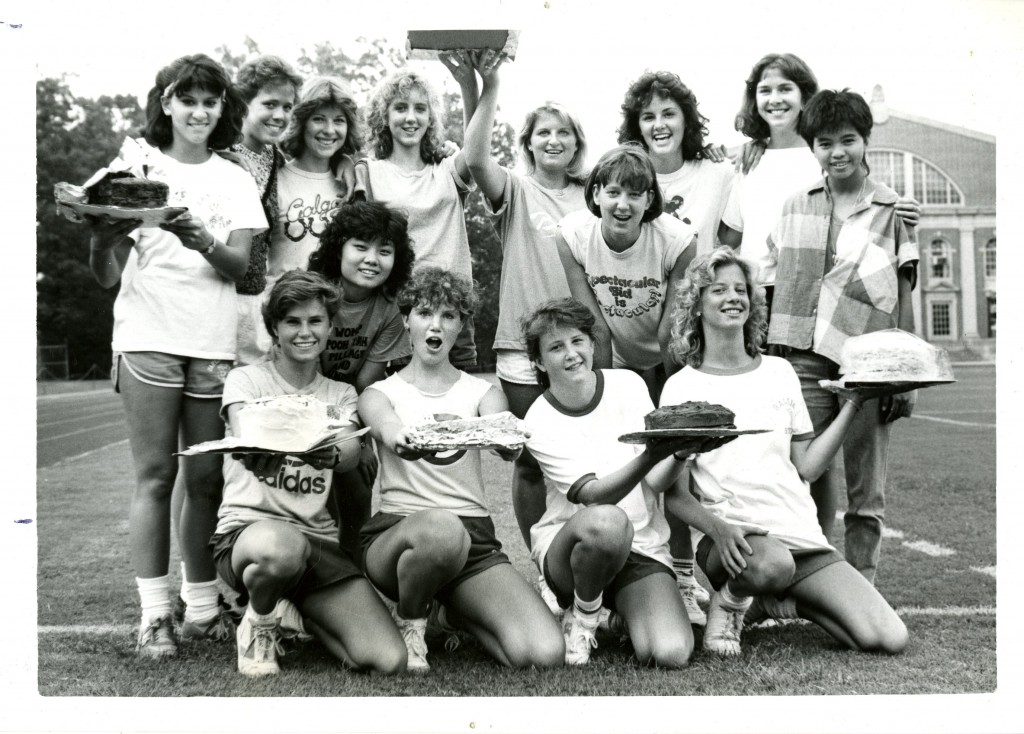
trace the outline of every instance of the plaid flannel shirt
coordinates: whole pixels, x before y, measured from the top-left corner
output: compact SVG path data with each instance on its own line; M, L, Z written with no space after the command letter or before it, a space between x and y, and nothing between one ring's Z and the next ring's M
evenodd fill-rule
M767 242L771 254L778 262L768 338L769 343L801 349L809 349L838 363L843 344L848 337L896 327L899 321L898 272L905 267L909 267L911 284L915 283L918 247L894 209L898 194L867 177L863 194L841 229L836 245L836 259L832 268L826 275L826 249L833 206L831 195L824 179L788 199L781 216Z

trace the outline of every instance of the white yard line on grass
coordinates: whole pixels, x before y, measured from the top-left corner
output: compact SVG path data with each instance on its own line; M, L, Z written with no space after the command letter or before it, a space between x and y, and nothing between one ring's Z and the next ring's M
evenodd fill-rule
M933 557L947 557L957 555L955 550L922 539L912 540L906 540L904 532L900 530L885 526L882 531L883 538L900 540L903 547ZM980 567L971 566L970 570L996 578L996 566ZM837 511L836 516L837 520L843 520L844 513Z
M913 419L925 420L960 426L969 427L996 428L996 423L985 423L961 421L950 419L941 418L936 416L930 415L915 414L910 417Z
M42 438L38 439L38 443L57 440L84 433L90 433L102 429L121 425L125 422L122 420L116 421L88 427L62 434Z
M123 439L123 440L102 446L70 457L66 457L48 466L41 468L50 469L61 466L69 462L75 461L115 446L123 445L128 443L128 439Z

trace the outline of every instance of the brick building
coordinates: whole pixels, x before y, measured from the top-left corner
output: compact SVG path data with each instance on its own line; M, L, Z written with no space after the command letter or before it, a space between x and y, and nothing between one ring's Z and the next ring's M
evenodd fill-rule
M917 233L921 254L918 283L914 293L915 328L918 334L956 354L994 357L996 330L996 137L887 108L881 87L876 85L871 101L874 125L867 156L873 177L905 195L911 195L922 204L922 217Z

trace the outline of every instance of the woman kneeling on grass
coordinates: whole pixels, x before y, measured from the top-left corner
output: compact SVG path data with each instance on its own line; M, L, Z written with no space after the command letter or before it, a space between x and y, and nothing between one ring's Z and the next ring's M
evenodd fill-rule
M766 321L764 288L757 284L756 267L724 246L693 260L677 290L672 349L684 367L667 381L660 401L666 406L696 399L724 405L736 414L736 427L772 429L765 433L743 435L726 446L694 458L690 469L701 501L679 485L666 495L666 508L694 528L695 557L714 588L703 644L705 649L721 655L738 655L745 612L748 625L765 618L803 618L814 622L854 650L900 653L908 639L905 625L877 590L831 547L819 527L808 483L824 472L841 445L852 420L865 401L885 394L884 388L844 390L845 402L828 428L815 437L796 373L787 361L759 353Z
M251 676L278 674L279 636L288 630L304 629L291 602L296 603L310 631L349 668L387 673L403 672L406 662L405 646L384 605L350 557L339 547L337 526L326 507L333 473L351 470L359 463L360 441L352 440L302 457L248 454L224 459L225 489L216 532L211 542L220 575L232 587L249 595L250 603L237 631L239 673ZM233 370L226 379L222 408L233 436L238 432L238 414L246 401L283 395L309 395L352 415L351 432L358 428L355 390L351 386L328 379L318 373L319 359L341 297L337 289L320 275L297 270L284 274L272 289L263 308L264 322L275 346L273 360Z
M687 611L677 589L668 546L669 528L656 496L674 483L689 454L722 445L723 439L676 438L649 442L644 448L617 441L621 434L644 429L644 416L654 409L644 379L630 370L593 370L595 317L585 305L571 298L544 303L524 323L527 350L541 384L548 388L530 407L526 419L531 435L528 445L548 481L547 510L531 532L532 557L563 608L570 608L563 617L567 664L587 664L603 604L618 613L610 627L621 629L617 619L624 621L639 661L673 669L686 666L694 645Z
M429 670L425 637L428 613L435 598L445 606L434 608L439 626L448 623L473 634L496 660L510 667L546 667L561 664L564 652L557 624L537 592L512 567L502 550L485 502L480 452L469 450L439 454L413 450L408 428L439 412L462 419L507 411L504 393L487 382L456 369L448 359L465 320L473 314L476 297L469 280L432 266L416 271L398 299L413 350L410 364L389 378L369 386L359 398L359 411L380 447L381 510L361 529L365 572L381 593L395 602L393 613L408 647L408 670L424 672ZM507 461L515 460L519 451L498 452Z

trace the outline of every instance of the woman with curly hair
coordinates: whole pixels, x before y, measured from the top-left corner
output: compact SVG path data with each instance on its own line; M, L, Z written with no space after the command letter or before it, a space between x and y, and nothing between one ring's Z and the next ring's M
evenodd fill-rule
M188 607L177 635L172 621L168 573L171 527L171 495L178 469L179 435L186 446L224 437L224 426L218 413L225 378L236 355L237 306L235 284L246 276L252 236L267 226L254 179L241 167L216 154L240 140L245 106L222 67L204 54L181 57L159 71L147 99L143 173L169 186L169 205L187 207L187 212L159 227L139 228L139 220L91 220L90 268L102 287L121 286L114 307L112 383L124 402L137 481L129 516L131 554L142 610L136 653L145 659L176 656L178 640L231 640L233 626L218 603L216 570L209 545L224 484L219 455L191 456L181 461L185 497L177 532L184 566L183 596Z
M319 77L308 80L303 87L292 115L292 121L281 142L282 149L291 158L278 174L278 208L272 234L268 265L268 283L271 287L283 273L296 268L305 268L323 233L337 209L351 194L351 186L345 182L346 163L350 168L352 156L361 149L362 140L358 126L358 110L347 85L338 77Z
M698 228L697 253L707 252L715 247L718 228L733 176L732 166L725 162L714 162L705 152L706 119L699 111L696 97L674 72L647 72L631 84L621 105L622 123L618 132L618 143L635 142L641 144L651 157L657 172L657 181L663 192L665 212Z
M464 197L471 188L472 178L463 152L446 157L443 144L444 120L439 96L423 75L408 69L399 69L383 79L372 93L366 116L373 157L362 160L356 165L356 191L369 201L377 201L404 211L408 218L409 235L419 264L430 264L472 280L471 258L464 214ZM457 367L476 366L476 352L471 319L467 319L458 341L450 355ZM470 67L468 75L453 72L463 92L464 121L467 125L476 107L478 96L475 75Z
M457 369L448 358L465 318L473 313L477 298L470 280L432 266L418 268L398 299L414 351L407 367L365 389L357 407L381 451L380 510L361 530L363 566L368 577L390 604L408 650L408 671L428 672L426 633L428 614L433 608L438 627L450 626L473 634L493 658L509 668L560 666L565 652L557 624L540 597L511 565L496 534L486 501L480 450L426 451L415 448L410 428L435 413L454 418L470 418L507 411L507 399L497 387ZM502 459L513 461L519 450L497 450Z
M403 214L377 202L358 201L342 205L321 235L319 247L309 258L308 269L324 276L341 289L342 296L337 312L333 315L330 333L320 361L322 372L327 378L351 384L359 394L369 385L384 378L387 362L408 357L411 353L396 298L410 277L415 258L407 232L406 220ZM335 484L342 543L353 556L357 554L359 529L370 517L372 489L377 470L377 460L371 444L363 447L358 468L339 475Z
M724 246L694 259L677 290L673 328L673 351L686 365L668 380L662 394L662 406L697 400L722 404L734 412L737 428L770 430L741 436L717 449L691 458L690 471L698 495L696 499L681 482L666 495L666 508L693 527L694 557L714 587L703 643L705 649L723 656L739 655L741 628L766 618L804 618L816 623L852 650L900 653L907 643L907 629L880 593L829 544L818 523L809 484L827 469L864 402L885 393L886 388L842 390L844 402L832 422L817 437L802 395L799 379L788 361L760 353L766 319L764 289L757 284L756 267Z

